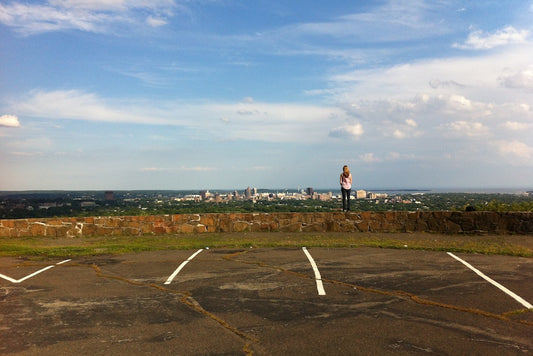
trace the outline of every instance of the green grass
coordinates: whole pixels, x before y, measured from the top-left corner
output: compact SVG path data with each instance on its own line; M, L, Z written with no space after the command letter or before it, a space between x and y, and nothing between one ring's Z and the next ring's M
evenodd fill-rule
M393 233L287 233L276 232L272 233L220 233L186 234L157 236L68 238L45 238L41 237L21 238L0 238L0 256L25 256L34 258L69 257L108 254L120 254L162 250L210 248L250 248L301 247L354 248L363 247L426 250L505 255L527 257L533 257L533 236L499 235L490 236Z

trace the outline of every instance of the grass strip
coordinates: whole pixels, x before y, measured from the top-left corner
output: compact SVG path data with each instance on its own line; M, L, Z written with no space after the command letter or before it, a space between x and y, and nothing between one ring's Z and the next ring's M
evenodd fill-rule
M106 254L119 254L161 250L209 248L246 248L303 247L350 248L365 247L443 251L529 257L533 257L533 236L502 235L486 236L397 233L290 233L274 232L272 233L214 233L144 236L93 237L75 238L51 238L35 237L13 238L0 238L0 256L24 256L37 258L58 257L71 257Z

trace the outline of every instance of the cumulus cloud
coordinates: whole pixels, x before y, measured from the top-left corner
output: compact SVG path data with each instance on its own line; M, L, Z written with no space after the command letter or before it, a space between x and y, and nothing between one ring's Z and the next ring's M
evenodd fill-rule
M18 117L14 115L3 115L1 116L0 117L0 127L20 127L20 123Z
M411 119L406 119L405 121L408 126L412 127L416 127L418 126L415 120Z
M471 32L463 44L454 44L453 47L464 49L490 49L508 44L525 43L529 35L528 30L517 30L512 25L492 33L485 33L479 30Z
M501 82L504 87L520 89L524 89L528 91L533 91L533 65L529 65L528 67L509 73L504 73L500 78Z
M414 147L440 158L443 150L450 150L452 157L463 156L463 152L479 152L479 160L491 161L496 155L483 156L482 152L492 152L494 141L498 140L527 142L524 135L530 127L523 123L533 123L533 114L530 103L529 76L533 47L530 42L502 48L496 52L485 52L480 55L415 61L383 68L376 69L360 69L337 74L331 77L330 87L337 90L331 93L331 100L340 103L347 114L355 118L364 125L365 135L361 137L362 144L371 144L390 151L397 151L407 154L415 153ZM330 132L330 136L342 137L341 125L334 131Z
M419 136L422 132L418 129L418 125L416 121L412 119L407 119L403 121L403 122L399 120L395 121L387 120L381 124L382 128L380 130L384 135L388 137L392 137L399 140L404 139L411 138Z
M357 139L361 137L363 135L364 131L362 126L360 123L356 123L358 124L346 125L334 128L330 131L329 135L330 137L339 138L346 138Z
M398 139L402 139L406 137L407 135L406 133L399 129L395 129L393 133L393 136Z
M515 131L520 131L529 129L532 125L532 124L521 122L512 121L508 121L505 123L505 127L510 130Z
M468 100L482 103L487 97L491 97L498 101L508 100L513 101L520 99L516 90L506 92L501 88L530 88L531 59L533 55L533 43L527 43L503 48L496 52L486 52L480 55L415 61L376 69L359 69L351 71L339 72L329 77L331 87L337 90L330 95L338 101L344 102L348 106L355 104L363 106L366 101L376 101L380 100L392 103L395 99L405 103L406 98L419 98L419 105L427 105L428 98L442 95L450 98L455 95L456 103L460 102L461 95ZM522 102L528 102L529 92L522 94Z
M445 126L453 136L460 136L475 137L486 136L490 133L489 129L479 122L456 121L443 126Z
M510 141L506 141L502 140L502 141L497 142L499 152L505 156L511 156L530 163L531 164L533 156L533 147L530 146L522 142L516 140Z

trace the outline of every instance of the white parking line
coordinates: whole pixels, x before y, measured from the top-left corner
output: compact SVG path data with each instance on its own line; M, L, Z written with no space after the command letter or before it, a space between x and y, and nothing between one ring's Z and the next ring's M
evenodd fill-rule
M533 309L533 305L529 303L525 300L497 282L493 280L471 265L453 254L449 252L446 253L469 268L481 277L501 290L513 298L525 307L529 309Z
M315 275L315 279L317 287L318 295L326 295L326 293L324 289L323 284L320 273L314 260L311 255L308 251L306 247L302 247L303 251L306 255L313 269Z
M62 261L53 265L48 266L42 269L22 278L17 280L7 276L0 274L0 277L9 281L13 283L20 283L30 278L34 277L34 276L54 267L61 264L71 261L71 259L67 259L67 260Z
M170 284L180 271L184 268L186 264L196 257L199 253L203 251L203 249L200 249L192 255L177 268L167 280L164 284L168 285L169 284Z

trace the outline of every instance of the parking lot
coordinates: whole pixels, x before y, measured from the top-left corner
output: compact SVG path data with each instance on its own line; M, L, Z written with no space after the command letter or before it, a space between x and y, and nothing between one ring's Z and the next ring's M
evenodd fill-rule
M121 255L110 255L36 262L18 258L0 258L0 354L43 355L98 355L139 353L157 355L229 355L244 354L265 355L397 354L478 355L523 355L533 352L533 285L533 260L528 258L409 250L368 248L272 248L174 250Z

